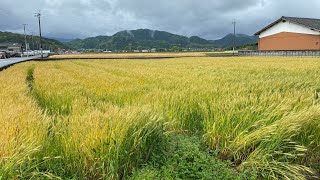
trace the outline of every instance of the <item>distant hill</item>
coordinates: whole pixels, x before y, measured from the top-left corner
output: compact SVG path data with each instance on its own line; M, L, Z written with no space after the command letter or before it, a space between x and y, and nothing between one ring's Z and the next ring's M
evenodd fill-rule
M6 32L1 32L0 30L0 43L19 43L24 45L25 41L24 39L24 35L16 33ZM47 38L42 38L42 41L44 49L49 49L47 48L54 49L63 48L68 49L69 47L65 44L56 40L51 39ZM31 49L39 49L39 39L41 39L37 36L34 36L33 39L33 44L32 41L32 37L31 35L27 35L27 42L28 42Z
M76 39L61 38L51 37L47 37L47 38L56 40L63 43L67 43L72 41Z
M97 49L120 50L148 49L155 48L167 48L167 49L176 47L177 48L222 48L227 49L233 46L233 34L229 34L221 39L215 40L208 40L201 38L197 36L188 37L174 34L168 32L146 29L140 29L136 30L132 30L122 31L115 34L111 36L102 36L92 37L84 39L76 39L66 43L70 47L74 49ZM236 45L237 47L249 45L257 43L258 38L254 36L250 36L242 34L236 34Z
M119 50L129 50L158 48L156 49L164 48L168 49L183 48L217 48L230 49L233 45L233 34L229 34L222 38L217 40L207 40L196 36L188 37L170 33L169 32L146 29L137 29L139 30L122 31L110 36L100 36L83 39L77 39L47 38L43 38L43 43L44 49L71 49L96 49ZM255 49L258 38L254 36L250 36L243 34L236 34L236 46L246 49ZM5 43L7 42L24 44L24 35L10 32L0 32L0 43ZM32 44L32 37L28 34L27 39L31 49L38 49L39 43L39 37L34 35Z
M195 36L188 38L189 37L174 34L163 31L157 31L146 29L137 29L139 30L122 31L115 34L111 36L100 36L83 39L77 39L66 44L75 49L97 49L120 50L139 49L162 48L171 48L175 47L186 48L190 47L201 48L213 48L212 44L208 41L199 37Z
M254 44L258 42L258 37L254 36L250 36L243 34L236 34L236 43L235 43L237 47L242 46L248 45L250 44ZM212 40L210 41L215 47L224 48L228 48L233 46L234 35L233 34L229 34L224 37L220 39L216 40Z

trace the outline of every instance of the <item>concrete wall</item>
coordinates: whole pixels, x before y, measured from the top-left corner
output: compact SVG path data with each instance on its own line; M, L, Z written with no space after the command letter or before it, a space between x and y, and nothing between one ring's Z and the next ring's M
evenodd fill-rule
M298 33L282 32L280 33L264 37L259 39L258 45L258 49L262 51L279 50L320 50L320 35L304 34Z
M320 51L239 51L238 54L240 56L280 56L284 56L301 57L320 57Z

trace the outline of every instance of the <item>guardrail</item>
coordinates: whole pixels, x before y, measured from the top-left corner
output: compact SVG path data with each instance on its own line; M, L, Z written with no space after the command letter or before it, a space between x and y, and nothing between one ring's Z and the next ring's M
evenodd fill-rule
M30 56L34 56L41 55L41 51L39 50L35 50L33 51L23 52L22 55L23 57ZM48 50L43 50L42 53L45 54L49 54L52 53Z

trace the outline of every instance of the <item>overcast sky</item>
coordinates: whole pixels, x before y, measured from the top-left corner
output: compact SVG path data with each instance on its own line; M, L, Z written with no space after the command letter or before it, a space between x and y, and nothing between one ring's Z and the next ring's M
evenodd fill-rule
M45 36L64 38L82 38L100 35L112 35L118 31L145 28L156 30L162 30L187 36L196 35L208 39L217 39L233 31L232 22L234 18L237 22L237 33L242 33L251 35L269 23L283 16L293 16L319 18L320 0L0 0L0 31L23 32L22 24L28 24L27 31L29 34L33 31L38 34L37 23L34 13L41 9L43 16L43 32Z

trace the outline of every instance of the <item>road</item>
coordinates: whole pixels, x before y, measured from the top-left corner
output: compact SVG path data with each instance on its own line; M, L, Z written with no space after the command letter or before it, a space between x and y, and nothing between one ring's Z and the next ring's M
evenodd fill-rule
M22 57L16 58L0 59L0 70L12 65L18 63L34 59L37 59L41 57L40 55L38 56Z

